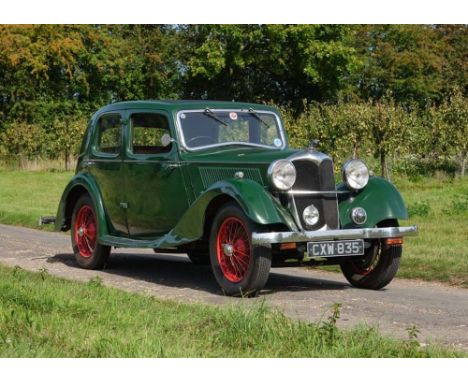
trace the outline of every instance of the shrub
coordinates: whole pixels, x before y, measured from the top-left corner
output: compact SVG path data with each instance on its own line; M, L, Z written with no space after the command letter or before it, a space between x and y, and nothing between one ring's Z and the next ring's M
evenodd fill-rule
M468 195L457 195L451 202L451 203L447 208L443 210L443 214L444 213L448 215L461 215L468 214Z
M418 216L421 217L425 217L429 216L431 212L431 208L428 202L426 201L423 201L419 202L415 202L414 204L410 205L407 206L408 213L410 217L414 217Z

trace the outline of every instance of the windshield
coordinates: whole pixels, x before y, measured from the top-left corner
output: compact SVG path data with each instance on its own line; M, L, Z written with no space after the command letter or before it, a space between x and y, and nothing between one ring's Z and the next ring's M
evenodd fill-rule
M187 111L179 112L178 116L186 148L195 149L208 146L223 145L233 145L238 144L243 145L262 146L279 149L284 147L285 143L277 117L274 113L270 112L249 110L250 111L204 109L206 110Z

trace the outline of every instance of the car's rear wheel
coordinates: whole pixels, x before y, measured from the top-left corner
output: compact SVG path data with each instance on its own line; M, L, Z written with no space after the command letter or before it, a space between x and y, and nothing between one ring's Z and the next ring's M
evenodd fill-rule
M81 267L89 269L101 269L105 267L112 247L98 244L98 223L96 217L95 209L92 201L89 195L83 195L77 202L73 211L71 229L71 238L75 259Z
M400 241L393 238L393 240L383 239L373 241L371 247L366 250L364 257L357 259L352 259L347 261L341 265L341 270L348 281L354 286L360 288L379 290L389 284L395 276L398 270L402 253L402 246ZM377 226L382 227L398 227L398 221L394 220L388 220Z
M255 296L265 285L268 279L271 263L271 251L267 248L253 246L251 240L252 233L256 227L246 216L238 205L234 203L230 203L223 206L214 219L211 230L210 239L210 257L213 274L226 295L245 296Z

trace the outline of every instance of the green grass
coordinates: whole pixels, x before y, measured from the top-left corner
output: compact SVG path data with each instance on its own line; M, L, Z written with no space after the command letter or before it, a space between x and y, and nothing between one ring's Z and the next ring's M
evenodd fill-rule
M416 224L419 228L419 236L405 240L404 252L398 277L419 278L426 280L436 280L468 288L468 178L463 180L432 179L416 182L410 182L406 180L397 181L397 185L401 191L411 213L409 224Z
M401 224L417 224L420 229L419 237L406 238L402 263L398 275L400 277L442 281L454 285L468 287L468 179L458 180L431 178L413 182L406 179L397 179L396 183L413 215L408 222L401 222ZM55 214L61 194L67 182L72 176L71 172L0 171L0 223L13 224L36 228L39 215Z
M335 323L340 312L336 308L324 322L312 324L289 319L280 313L267 309L261 302L250 308L216 308L203 305L178 303L173 301L162 301L150 296L134 294L103 286L98 278L85 283L65 280L48 275L46 271L31 273L18 268L9 268L0 265L0 357L444 357L467 356L454 350L432 345L421 347L410 330L408 341L394 340L381 336L376 329L363 326L347 331L337 329Z
M73 175L73 172L33 171L0 171L0 223L25 226L27 227L38 228L38 220L41 215L55 215L57 210L61 195L67 183ZM51 229L51 226L45 226L42 228Z

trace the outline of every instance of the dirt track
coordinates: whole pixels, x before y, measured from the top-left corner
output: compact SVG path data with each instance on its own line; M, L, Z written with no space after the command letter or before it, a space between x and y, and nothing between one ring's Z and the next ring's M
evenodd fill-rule
M435 341L453 345L468 350L468 290L446 286L436 283L396 279L386 289L379 291L360 290L350 287L342 275L299 268L273 269L266 288L262 294L269 305L281 309L291 317L314 321L329 315L333 302L342 303L342 315L338 325L345 327L364 322L378 326L382 332L396 337L407 338L406 328L413 324L420 330L419 341L424 342ZM193 266L184 255L157 255L147 250L113 250L108 269L101 271L90 271L77 268L72 255L69 236L59 233L52 233L11 226L0 225L0 262L12 266L17 265L29 270L36 270L46 267L51 274L70 279L87 280L97 275L102 278L105 284L130 291L150 293L161 298L170 298L188 302L202 302L212 304L253 304L259 299L240 300L223 296L211 274L210 267Z

